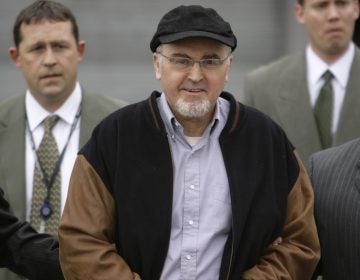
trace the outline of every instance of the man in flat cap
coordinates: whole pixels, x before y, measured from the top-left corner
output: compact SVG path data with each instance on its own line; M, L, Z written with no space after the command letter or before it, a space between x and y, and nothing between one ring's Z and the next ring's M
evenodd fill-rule
M229 24L212 9L195 6L180 6L168 12L161 20L150 44L156 78L161 82L162 92L154 91L147 100L125 107L107 117L94 131L92 137L78 155L71 180L69 193L59 231L61 267L67 279L167 279L262 279L310 279L319 258L319 243L313 215L313 195L307 174L296 152L284 133L272 120L258 111L237 102L231 94L222 90L228 78L233 51L238 43Z

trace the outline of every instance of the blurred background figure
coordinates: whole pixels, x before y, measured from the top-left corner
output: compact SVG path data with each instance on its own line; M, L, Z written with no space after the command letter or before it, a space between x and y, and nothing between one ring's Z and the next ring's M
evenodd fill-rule
M103 95L88 93L78 81L77 72L79 64L82 60L85 52L85 41L79 39L79 31L75 17L69 9L61 4L53 1L36 1L23 9L16 18L13 30L14 47L10 47L9 52L10 58L23 75L26 85L17 95L0 103L0 184L3 188L16 216L21 220L28 220L37 232L57 235L59 221L66 199L69 179L78 149L87 141L95 125L108 114L119 108L122 104ZM12 279L10 275L0 275L0 279Z
M266 113L276 121L283 128L298 151L304 162L307 162L309 155L319 150L343 143L360 136L360 113L358 109L360 105L360 81L358 77L360 73L360 51L352 41L354 26L359 14L358 0L347 0L343 1L329 0L320 1L314 0L298 0L294 7L295 15L299 23L305 27L308 39L308 47L303 51L276 61L258 69L249 74L245 80L244 102L257 108Z

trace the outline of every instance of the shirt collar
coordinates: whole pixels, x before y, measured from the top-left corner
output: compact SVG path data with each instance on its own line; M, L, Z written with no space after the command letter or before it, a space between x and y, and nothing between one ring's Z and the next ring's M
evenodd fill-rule
M347 50L342 57L341 57L334 63L330 65L326 64L313 50L310 45L307 47L306 54L308 74L308 78L310 85L314 85L318 82L325 71L329 69L331 71L335 78L344 89L346 87L349 76L350 70L355 54L355 45L351 42Z
M74 120L79 107L81 103L81 88L78 82L77 82L73 92L70 95L61 107L53 113L50 113L39 104L30 92L29 90L26 91L25 102L26 109L26 113L30 130L32 131L38 127L47 116L54 114L59 115L60 119L64 121L70 125L72 124Z

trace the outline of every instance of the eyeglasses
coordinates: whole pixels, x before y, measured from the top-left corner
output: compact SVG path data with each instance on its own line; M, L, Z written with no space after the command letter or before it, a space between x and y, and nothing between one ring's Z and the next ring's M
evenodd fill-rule
M175 68L173 69L182 70L189 70L193 67L195 63L198 63L201 68L203 69L210 70L214 70L218 69L231 54L230 52L224 59L213 58L197 60L193 60L193 59L185 57L169 57L160 52L156 52L160 55L168 60L170 64Z

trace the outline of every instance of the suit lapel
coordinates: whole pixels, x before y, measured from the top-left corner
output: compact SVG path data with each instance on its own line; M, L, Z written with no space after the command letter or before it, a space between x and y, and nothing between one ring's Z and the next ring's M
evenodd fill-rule
M276 111L282 123L280 124L284 127L289 138L295 145L299 149L305 160L311 153L320 149L320 142L311 104L307 84L305 54L302 53L289 62L282 73L284 73L280 80L279 87L274 89L274 93L278 95L276 105ZM295 139L302 139L305 141L301 143L296 143Z
M354 61L351 67L348 84L347 85L345 97L344 99L339 121L337 131L335 138L335 145L354 139L360 135L360 83L359 75L360 71L360 50L356 47L355 52Z
M1 117L0 126L0 144L1 156L0 165L2 166L3 174L0 174L3 178L2 182L5 182L5 186L3 186L11 199L10 203L13 209L16 210L14 214L21 219L25 219L26 195L25 170L25 101L25 97L21 96L16 102L14 107L9 111L7 115ZM18 170L20 172L14 172L14 170Z

